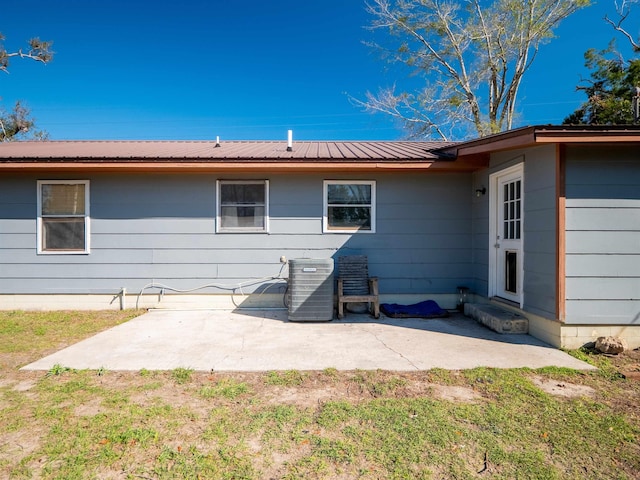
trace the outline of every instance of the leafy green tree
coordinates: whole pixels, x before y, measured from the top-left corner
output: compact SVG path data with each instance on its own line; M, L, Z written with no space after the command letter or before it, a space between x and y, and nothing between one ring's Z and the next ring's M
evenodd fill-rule
M640 39L636 40L624 27L624 23L629 17L632 5L640 3L638 0L624 0L616 4L617 19L613 20L607 16L603 19L628 41L635 58L627 59L619 52L613 40L605 50L589 49L585 54L585 66L591 70L590 77L575 88L585 93L588 100L564 120L564 124L588 124L597 125L620 124L631 124L636 122L633 105L636 96L636 103L640 86Z
M540 45L552 38L554 29L564 19L579 9L590 4L589 0L371 0L367 11L373 16L372 29L385 31L384 44L371 44L381 50L389 61L405 64L425 85L413 92L396 92L395 87L384 88L375 94L368 92L365 100L353 100L370 111L387 113L402 121L411 137L438 137L442 139L453 137L484 136L511 128L515 113L518 91L524 76L536 58Z
M608 49L601 51L590 49L585 54L585 66L591 70L590 79L584 81L582 85L576 86L577 90L582 91L586 94L587 100L575 111L564 119L563 124L586 124L597 125L620 124L634 124L634 118L632 106L633 98L636 94L636 87L640 85L640 59L626 61L617 53L613 43Z
M7 141L24 139L28 138L39 139L46 139L46 133L35 129L35 121L31 116L29 109L24 106L19 100L10 111L0 107L0 141ZM25 50L9 51L5 48L4 43L5 38L0 32L0 70L9 73L9 69L10 61L14 58L25 58L46 64L53 60L52 42L46 41L42 41L38 38L33 38L28 41L29 49Z

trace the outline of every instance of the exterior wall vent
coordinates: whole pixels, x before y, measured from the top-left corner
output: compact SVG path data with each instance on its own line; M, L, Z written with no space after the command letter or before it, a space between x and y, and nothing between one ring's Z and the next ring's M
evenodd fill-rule
M290 321L329 321L333 319L334 307L334 282L333 277L334 263L333 259L290 259L289 266L288 317Z

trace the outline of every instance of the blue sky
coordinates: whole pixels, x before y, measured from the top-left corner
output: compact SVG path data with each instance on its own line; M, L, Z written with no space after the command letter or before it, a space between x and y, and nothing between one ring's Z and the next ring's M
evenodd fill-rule
M5 108L20 98L30 107L41 128L49 132L51 139L204 139L241 140L286 139L287 129L292 129L297 140L394 140L403 138L402 128L383 114L372 115L351 104L348 95L363 99L365 92L395 83L404 72L386 64L362 42L372 37L364 27L371 22L362 0L185 0L181 2L129 0L80 0L30 1L5 0L0 31L6 36L5 45L10 51L24 46L27 39L35 36L54 41L55 60L46 66L25 60L13 60L9 75L0 74L0 97ZM568 18L556 32L558 37L542 48L532 70L528 73L521 88L518 125L559 123L582 102L583 97L574 90L581 76L588 75L583 66L583 53L588 47L605 48L615 33L601 20L605 13L614 14L614 0L604 0Z

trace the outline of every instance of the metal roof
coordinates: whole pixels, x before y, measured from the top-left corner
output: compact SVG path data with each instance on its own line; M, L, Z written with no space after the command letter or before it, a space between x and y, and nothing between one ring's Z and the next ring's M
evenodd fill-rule
M640 140L640 126L548 126L525 127L474 140L461 142L425 141L295 141L290 151L285 141L222 141L218 147L215 141L48 141L10 142L0 143L0 170L81 171L233 171L301 171L365 171L386 170L476 171L487 166L492 152L552 143L561 144L637 144Z
M63 160L124 161L209 161L213 162L238 161L329 161L379 162L426 161L430 162L444 158L435 151L448 146L452 142L382 141L300 141L293 144L292 150L288 152L286 142L268 141L233 141L221 142L218 147L214 141L30 141L0 143L0 163L13 160L30 161Z

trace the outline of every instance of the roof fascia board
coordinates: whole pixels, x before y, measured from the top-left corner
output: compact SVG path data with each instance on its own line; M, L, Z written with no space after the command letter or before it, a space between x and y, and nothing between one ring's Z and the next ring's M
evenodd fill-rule
M570 134L563 134L560 132L539 132L536 136L536 143L585 143L589 144L594 143L636 143L640 142L640 133L622 135L618 133L613 133L605 135L590 136Z
M513 130L475 140L464 142L439 151L447 153L454 153L459 157L477 154L488 154L495 151L507 150L528 147L538 144L548 144L552 143L561 144L571 143L575 144L612 143L640 143L640 133L638 129L593 128L587 127L581 128L561 127L541 127L537 126Z
M196 162L129 162L107 161L103 162L53 161L32 161L24 162L20 161L4 162L0 163L0 171L29 172L57 171L62 172L214 172L284 172L291 173L351 171L369 172L376 171L474 171L481 167L485 161L478 158L470 158L456 161L396 162L257 162L218 162L214 163Z
M486 154L499 150L506 150L526 147L536 143L536 139L535 132L531 131L529 132L522 132L516 136L507 135L503 138L487 137L481 140L461 144L456 147L457 156L460 157L469 155Z

